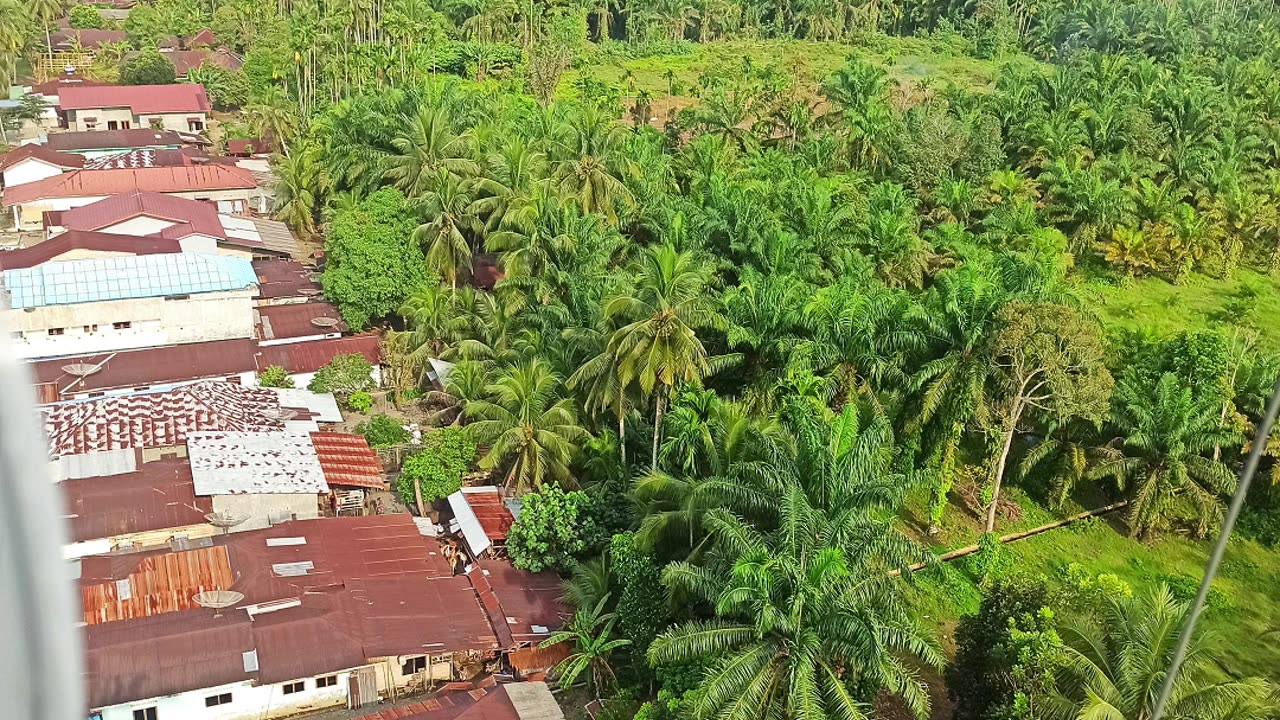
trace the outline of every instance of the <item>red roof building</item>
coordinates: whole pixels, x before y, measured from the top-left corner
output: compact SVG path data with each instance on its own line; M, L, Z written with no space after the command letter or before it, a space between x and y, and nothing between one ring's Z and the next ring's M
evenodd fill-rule
M192 194L221 191L243 191L243 196L247 198L250 191L258 189L257 182L249 171L236 167L219 164L131 169L79 170L12 188L4 194L3 205L7 207L33 204L43 201L57 201L82 198L103 198L136 191L172 194Z
M336 307L328 303L318 302L280 304L258 307L256 311L258 317L257 330L259 342L264 346L339 337L349 330Z
M319 341L283 344L261 347L258 357L258 365L259 371L271 366L281 366L294 375L313 373L331 362L336 356L346 354L358 354L364 356L376 369L380 364L380 338L375 334L363 334Z
M63 233L33 246L0 253L0 271L33 267L56 260L67 253L77 252L77 259L88 257L90 252L95 258L115 255L140 255L181 252L182 248L178 241L159 237L139 237L97 232L75 230Z
M89 111L110 108L128 108L135 116L192 113L208 113L211 107L203 86L191 84L175 84L171 85L103 86L80 86L63 88L59 95L59 106L62 111Z
M51 133L44 140L44 146L59 152L74 153L88 152L97 153L106 153L146 148L161 149L178 149L184 147L201 147L209 145L209 141L201 136L189 133L182 133L172 130L160 130L136 128L119 130L97 130L90 132L73 132Z
M68 29L50 33L49 39L55 50L66 52L71 50L78 45L83 49L92 51L99 49L104 45L128 42L126 32L121 30L93 29Z
M59 153L39 144L31 143L17 146L0 157L0 172L4 172L24 161L31 160L37 161L63 169L77 169L85 166L85 159L79 155Z
M186 459L170 458L144 463L135 461L135 471L108 476L68 479L59 484L66 502L68 524L73 542L82 542L109 537L202 524L206 522L204 515L213 511L210 498L199 498L195 495L190 466Z
M126 390L149 390L153 388L207 380L234 380L240 383L257 372L255 357L258 345L251 339L232 339L53 359L31 363L40 403L53 403L89 394ZM87 365L94 370L88 374L71 373L66 370L78 365ZM31 250L60 241L64 234ZM0 254L0 258L21 252L26 250Z
M554 572L532 573L517 569L508 561L483 558L477 560L468 575L494 627L500 643L507 649L527 646L547 639L553 631L562 625L570 610L560 601L562 582Z
M192 233L218 238L225 238L225 230L219 219L217 210L212 204L155 192L135 190L111 196L97 202L61 212L46 213L46 227L70 230L102 231L109 232L131 220L144 217L183 226Z
M232 71L240 70L244 64L242 58L225 48L219 48L215 50L206 49L184 50L161 50L161 55L172 62L175 67L175 75L177 80L186 80L191 70L207 66L217 66Z
M128 169L158 167L167 167L188 166L197 164L197 158L201 162L208 162L207 156L200 157L186 150L157 150L148 148L132 150L127 152L97 159L85 165L86 169Z
M315 298L322 294L321 286L311 277L311 272L304 266L296 261L279 259L253 260L253 267L259 279L259 299L262 304L270 305L293 302L304 302Z
M328 485L343 487L365 487L385 490L386 484L382 476L382 464L377 454L362 436L331 432L311 432L311 439Z

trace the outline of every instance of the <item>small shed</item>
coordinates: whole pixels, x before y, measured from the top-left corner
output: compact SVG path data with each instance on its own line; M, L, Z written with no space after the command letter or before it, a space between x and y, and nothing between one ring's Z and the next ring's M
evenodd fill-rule
M506 506L497 488L493 486L465 487L448 497L460 533L474 558L482 557L492 546L504 544L508 531L514 522L514 518Z

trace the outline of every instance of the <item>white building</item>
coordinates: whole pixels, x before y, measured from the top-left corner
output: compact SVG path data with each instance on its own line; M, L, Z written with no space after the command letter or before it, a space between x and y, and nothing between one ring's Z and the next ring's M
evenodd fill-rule
M0 272L0 291L8 308L4 311L16 354L23 358L54 357L155 346L254 337L253 297L257 294L257 279L249 260L202 253L168 253L61 261Z
M9 188L40 181L83 167L85 162L81 156L58 153L36 144L24 144L16 147L0 158L0 187Z
M75 131L122 130L141 128L195 132L204 132L211 107L203 86L192 84L169 85L105 86L72 86L61 88L58 96L59 106L66 117L68 127Z

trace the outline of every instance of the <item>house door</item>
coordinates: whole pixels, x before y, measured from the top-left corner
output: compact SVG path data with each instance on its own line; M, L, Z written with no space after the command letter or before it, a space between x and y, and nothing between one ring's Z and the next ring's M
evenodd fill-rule
M355 709L378 703L378 694L374 667L361 667L349 674L348 679L348 709Z

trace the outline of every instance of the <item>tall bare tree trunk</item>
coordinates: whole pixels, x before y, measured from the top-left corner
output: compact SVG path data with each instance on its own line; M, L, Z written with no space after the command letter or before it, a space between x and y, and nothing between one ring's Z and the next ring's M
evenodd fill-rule
M985 532L990 533L994 531L1000 493L1005 466L1017 425L1024 408L1023 400L1020 396L1015 399L1006 423L1001 451L993 468L992 498L988 508L985 526Z
M652 447L652 455L651 466L655 471L657 468L659 447L661 442L661 432L662 424L665 413L665 386L659 384L656 400L654 429Z
M619 442L620 461L625 470L627 464L626 459L625 434L625 414L623 408L622 402L620 401L616 410L617 414Z

